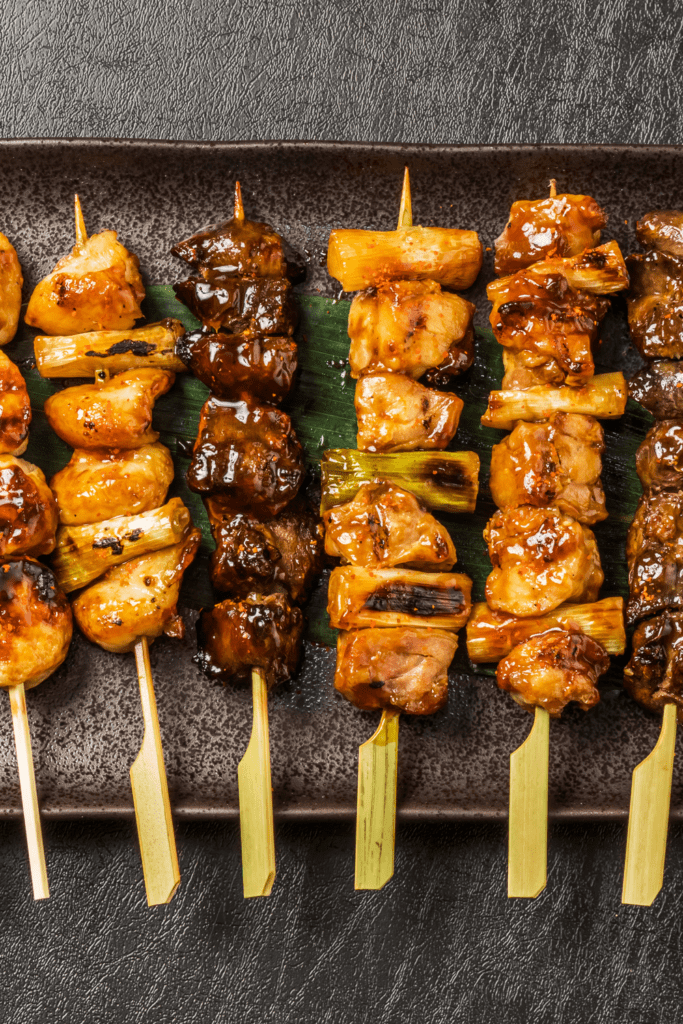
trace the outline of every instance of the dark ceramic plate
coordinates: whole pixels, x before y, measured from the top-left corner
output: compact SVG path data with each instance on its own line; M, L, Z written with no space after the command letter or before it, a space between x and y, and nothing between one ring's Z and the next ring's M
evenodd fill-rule
M609 231L627 252L635 248L634 220L649 208L678 206L683 200L681 149L636 147L434 147L287 143L215 144L74 141L0 142L3 217L0 227L15 243L24 269L26 294L72 244L72 192L81 193L91 231L113 226L140 259L148 284L165 285L176 279L178 268L169 254L171 243L229 212L234 179L241 179L248 216L268 221L306 255L310 268L303 292L335 299L336 287L323 268L327 237L334 226L393 227L403 166L410 163L415 222L476 228L488 248L502 228L512 200L544 195L550 176L558 179L558 190L593 194L609 211ZM76 636L65 666L28 696L38 784L44 814L58 816L133 814L128 771L142 739L133 656L108 655ZM398 815L405 820L492 820L507 813L509 753L525 738L532 719L498 691L491 675L474 675L461 650L452 676L448 709L428 719L401 718ZM279 818L350 817L355 813L357 748L374 730L378 716L358 712L332 690L334 650L308 640L299 678L270 697L270 718L275 809ZM159 640L151 651L173 808L179 816L231 817L237 815L237 765L248 740L251 717L250 691L212 686L192 664L195 610L186 607L187 641ZM571 707L551 729L550 810L555 819L627 817L631 771L655 743L659 724L625 696L617 664L602 688L602 703L587 715ZM637 495L633 487L633 454L648 420L633 404L625 420L609 427L604 476L611 517L598 533L607 579L601 595L626 592L623 540ZM481 433L476 423L487 391L499 381L491 347L459 389L472 406L457 446L488 448L496 432ZM477 515L451 523L463 570L472 572L480 597L483 580L481 529L492 509L484 475ZM19 800L8 701L0 701L0 812L18 814ZM633 369L638 362L628 345L623 302L617 301L606 324L600 368ZM50 471L55 452L37 409L30 455ZM487 325L485 283L493 276L490 250L471 298L478 303L478 325ZM683 766L674 771L672 815L683 818Z

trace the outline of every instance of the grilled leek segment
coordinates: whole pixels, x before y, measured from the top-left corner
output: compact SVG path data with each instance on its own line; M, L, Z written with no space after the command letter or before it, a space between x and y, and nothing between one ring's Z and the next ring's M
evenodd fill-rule
M471 610L471 581L466 575L455 573L431 573L398 568L369 569L351 565L335 568L330 577L327 608L332 627L344 630L380 626L418 626L454 630L458 630L466 623Z
M627 397L627 384L621 372L593 376L583 387L576 388L567 386L557 387L538 386L523 390L492 391L489 395L488 407L481 419L482 425L511 431L518 420L535 421L545 419L557 412L578 413L604 419L616 418L624 414Z
M89 332L67 336L54 336L39 335L34 338L34 347L37 369L43 378L76 378L93 377L104 370L115 373L147 367L185 373L186 366L176 353L176 343L184 333L184 328L180 321L168 317L163 321L127 331L123 330Z

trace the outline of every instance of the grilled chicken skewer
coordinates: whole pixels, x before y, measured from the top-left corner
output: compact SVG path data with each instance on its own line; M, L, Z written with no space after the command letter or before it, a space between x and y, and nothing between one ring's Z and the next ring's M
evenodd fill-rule
M628 310L631 339L648 364L629 384L630 394L653 414L657 421L636 453L636 468L644 490L627 541L630 596L627 612L630 623L638 623L633 636L633 653L624 673L624 687L644 708L662 714L661 732L653 750L633 771L622 897L623 903L650 906L662 887L667 841L677 722L681 715L680 657L681 637L680 610L680 547L683 534L680 493L683 470L683 409L678 395L683 355L683 335L680 328L680 301L683 294L682 215L681 211L657 211L646 214L636 225L637 238L645 252L632 255L627 261L631 277Z
M144 728L142 747L130 770L131 782L148 905L168 903L176 891L180 877L149 654L149 642L163 633L182 637L182 621L175 611L180 581L199 544L200 532L193 530L189 514L178 498L160 509L173 474L173 462L152 427L153 401L173 385L175 370L185 368L174 352L179 332L174 321L150 328L128 330L141 314L139 303L144 296L137 260L118 243L115 232L106 231L88 238L78 195L75 199L76 246L34 290L27 312L27 322L57 336L37 338L38 366L46 376L94 376L94 383L58 391L45 402L47 420L58 435L76 449L69 464L52 479L60 520L55 557L56 574L66 590L80 590L72 606L78 625L89 640L114 653L135 652Z
M503 390L491 393L483 424L513 431L492 452L491 492L499 509L484 533L493 566L485 591L489 610L479 610L468 627L468 646L475 660L498 660L497 684L536 716L529 738L511 755L508 884L508 896L536 897L546 885L549 722L572 700L587 710L600 699L595 681L610 665L606 649L622 652L625 645L621 601L611 602L608 615L601 616L595 603L603 577L597 546L589 526L607 516L600 479L603 435L596 418L622 415L627 393L621 373L595 378L591 347L609 303L605 296L626 287L629 278L616 242L598 246L605 215L589 196L557 196L554 180L547 200L513 204L508 225L496 244L496 272L510 275L489 284L492 327L505 352ZM566 602L590 602L579 615Z
M289 393L297 366L297 347L293 334L297 318L290 285L303 274L303 266L271 227L246 220L238 182L232 220L205 230L175 246L173 252L192 266L192 277L175 285L176 295L203 321L203 327L182 337L178 350L190 370L213 390L201 412L198 435L187 477L189 488L203 496L217 547L211 559L211 576L216 589L229 592L230 597L199 615L197 663L210 678L224 682L251 679L253 718L251 738L238 771L244 897L269 895L276 872L267 691L293 675L300 657L304 620L297 603L305 601L323 559L321 522L299 493L305 474L303 453L288 416L274 405Z
M353 301L349 316L351 374L359 379L355 395L359 452L326 452L322 466L326 553L350 563L332 572L327 604L332 626L339 628L335 687L357 707L383 711L377 731L359 748L355 880L356 889L379 889L393 876L394 864L399 713L429 714L444 705L447 695L447 671L457 646L455 631L465 623L470 609L471 582L465 576L450 573L457 557L449 534L422 505L473 510L478 484L478 459L471 453L426 453L424 449L443 449L454 436L463 402L454 395L433 391L416 381L427 372L443 377L465 371L473 360L472 306L457 295L441 291L441 284L463 287L472 284L481 263L481 246L475 233L413 228L409 175L406 167L397 232L378 233L370 246L370 232L333 231L328 250L328 271L347 287L367 286ZM419 245L426 234L442 258L427 260ZM458 273L448 251L463 255ZM374 266L381 251L384 261Z

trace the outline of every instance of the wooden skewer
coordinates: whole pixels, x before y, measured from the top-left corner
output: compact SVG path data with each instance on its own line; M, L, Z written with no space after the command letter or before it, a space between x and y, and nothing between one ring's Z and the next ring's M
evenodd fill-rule
M550 198L554 198L557 194L556 183L556 179L552 178L554 179L550 179L549 186L549 194Z
M670 801L677 726L677 705L669 703L664 708L661 731L657 742L652 751L633 771L622 896L622 903L650 907L662 887L669 820Z
M84 221L83 213L79 196L76 193L74 197L75 221L75 233L77 244L83 244L88 240L88 236Z
M549 713L538 705L535 709L534 723L528 737L521 746L510 755L509 839L508 844L508 897L536 898L545 887L547 879L547 824L548 802L549 728Z
M180 875L154 689L149 656L148 640L144 636L135 644L135 658L139 681L144 728L143 741L138 755L130 769L130 775L148 906L169 903L180 884Z
M395 709L384 709L378 728L370 738L359 747L355 867L355 889L380 889L391 879L394 869L399 720L400 712ZM412 226L412 208L409 169L405 166L397 228Z
M245 220L245 215L242 197L240 181L236 181L234 195L234 212L233 216L235 221L241 222Z
M36 787L29 727L26 704L24 682L8 688L11 710L25 829L34 899L44 899L50 897Z
M252 672L253 725L250 740L246 751L238 767L239 804L244 898L268 896L271 892L276 872L268 712L266 677L255 667Z

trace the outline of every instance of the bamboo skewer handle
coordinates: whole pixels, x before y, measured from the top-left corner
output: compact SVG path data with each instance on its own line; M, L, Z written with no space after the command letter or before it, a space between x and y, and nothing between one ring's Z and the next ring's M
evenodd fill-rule
M25 829L34 899L44 899L50 897L36 787L24 684L21 683L8 689L10 701Z
M547 879L547 825L548 803L549 725L549 715L545 709L536 706L533 726L525 742L510 755L510 786L508 864L508 897L536 898L545 887Z
M677 706L672 703L665 705L659 738L652 751L633 771L622 896L622 903L646 906L651 905L662 887L668 830L670 802L677 724Z
M252 680L253 724L250 740L246 751L238 767L238 779L243 880L244 898L270 895L276 871L267 694L267 687L264 675L258 669L252 669Z
M135 657L139 681L144 729L143 742L137 757L131 766L130 774L148 906L169 903L180 884L180 875L154 689L149 656L148 638L143 637L135 644Z
M355 889L381 889L392 877L394 869L395 833L399 725L400 713L394 709L384 709L378 728L373 736L359 747L355 869Z

